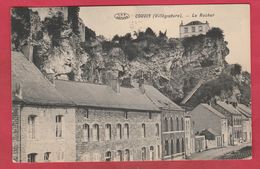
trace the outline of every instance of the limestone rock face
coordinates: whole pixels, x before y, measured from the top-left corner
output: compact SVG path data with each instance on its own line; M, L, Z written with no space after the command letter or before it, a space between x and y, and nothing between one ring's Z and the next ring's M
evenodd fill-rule
M13 50L22 50L22 46L28 45L33 47L33 54L32 59L36 66L47 76L52 75L50 76L58 79L80 81L102 84L107 84L109 80L108 72L117 72L117 76L123 86L130 87L142 77L144 78L146 83L152 85L174 101L179 102L201 81L206 82L218 78L222 73L229 74L228 65L225 59L229 52L226 41L222 38L213 38L206 35L202 35L183 39L166 37L166 33L160 36L142 34L141 38L132 39L131 35L126 38L113 41L106 40L105 37L93 35L93 30L91 37L86 36L85 42L81 41L79 35L72 31L69 23L64 20L59 24L55 24L57 19L53 21L46 22L38 16L36 12L31 12L31 31L30 38L19 39L17 32L12 32L12 43ZM250 86L250 75L245 74L235 76L235 81L241 85L234 86L234 92L238 95L243 95L243 93L248 93L248 86ZM52 31L48 30L48 26L52 27ZM18 23L20 18L14 14L13 17L18 17ZM248 96L241 98L247 100Z

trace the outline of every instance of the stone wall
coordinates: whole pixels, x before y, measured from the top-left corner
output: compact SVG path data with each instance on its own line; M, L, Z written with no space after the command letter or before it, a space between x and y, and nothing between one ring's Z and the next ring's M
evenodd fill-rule
M21 134L20 125L20 110L21 112L20 104L13 104L12 109L12 157L13 161L18 162L20 161L20 132Z
M161 138L160 134L156 136L156 124L159 124L160 129L160 112L151 112L129 111L119 110L113 109L91 108L79 108L76 112L76 139L77 161L106 161L106 152L111 152L111 161L126 161L128 160L126 156L127 151L131 152L130 153L130 160L142 160L142 148L145 147L146 156L144 160L151 160L153 153L154 160L161 158ZM89 127L89 139L83 139L83 127L86 123ZM111 125L111 139L106 139L105 132L107 123ZM99 130L99 141L94 140L94 125L98 124ZM120 140L117 136L117 125L121 123L122 129L122 137ZM126 137L126 130L124 130L124 125L129 124L129 138ZM145 124L145 137L143 137L143 131L142 124ZM120 160L118 151L121 151L123 157ZM149 149L153 146L152 150Z
M36 162L44 162L44 153L50 152L49 161L55 162L62 161L70 162L75 161L76 156L75 151L75 109L71 108L61 108L37 106L24 106L21 112L21 162L27 162L28 158L28 154L32 153L36 153ZM57 138L56 133L56 116L61 114L62 118L62 136ZM35 116L35 126L34 124L35 135L33 139L29 133L29 119L28 121L29 116Z

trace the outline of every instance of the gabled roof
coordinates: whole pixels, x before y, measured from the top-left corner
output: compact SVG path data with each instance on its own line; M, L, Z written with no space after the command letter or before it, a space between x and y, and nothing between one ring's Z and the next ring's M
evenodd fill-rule
M145 94L142 94L139 88L130 88L120 87L120 92L113 91L111 87L107 85L100 85L82 82L55 80L55 86L58 91L75 102L78 106L91 106L96 107L113 108L130 109L134 110L153 111L159 111L159 108L155 106Z
M201 133L205 133L206 132L210 133L215 136L220 136L221 134L216 131L215 130L211 128L206 128L208 129L203 129L205 130L201 131Z
M230 104L224 103L226 102L217 101L217 105L219 105L220 106L228 112L234 115L241 115L241 113L235 108Z
M197 25L206 24L199 21L192 21L188 23L184 26L195 25Z
M199 88L200 88L203 83L203 80L200 80L197 84L187 95L182 101L181 104L186 104L191 98L195 93L196 92L197 92Z
M63 104L61 105L67 104L71 105L74 103L62 95L57 91L52 83L47 79L46 79L36 66L25 57L22 53L13 51L11 55L12 55L12 93L13 93L18 89L16 89L18 84L19 86L20 84L22 93L22 98L20 99L14 96L12 98L13 101L22 101L26 103L35 104Z
M212 113L213 113L219 117L221 118L225 118L225 116L221 113L209 105L207 104L201 103L203 104L201 104L197 106L201 106L206 109Z
M160 108L162 108L174 110L185 110L183 109L167 97L160 92L160 91L156 89L152 86L148 85L145 85L145 93L148 98L157 106Z
M251 118L251 109L248 107L242 104L238 104L237 106L237 110L242 113L242 114L248 118Z

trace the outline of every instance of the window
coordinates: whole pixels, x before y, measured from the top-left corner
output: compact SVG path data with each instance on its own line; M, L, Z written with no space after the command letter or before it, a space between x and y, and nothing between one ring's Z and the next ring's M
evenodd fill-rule
M51 152L47 152L45 153L44 154L44 161L46 162L50 161L50 156Z
M184 118L181 118L181 126L182 128L180 129L184 130Z
M105 140L111 140L112 137L111 132L111 124L106 124L105 127Z
M202 32L203 31L203 27L201 26L199 26L199 31Z
M117 133L117 137L118 139L122 139L122 128L121 124L117 124L117 131L116 129Z
M179 118L177 116L176 121L176 130L179 131Z
M27 158L28 156L28 162L36 162L36 159L37 153L30 153L32 154L28 154Z
M171 116L170 121L170 123L171 131L175 130L173 128L173 118Z
M165 130L167 133L168 129L168 121L166 117L164 121L166 122L164 122L165 124Z
M129 149L126 149L125 152L125 161L130 161L130 153Z
M130 125L126 124L124 126L124 135L125 139L128 139L129 137L129 126Z
M128 119L128 112L126 112L124 113L125 119Z
M172 139L171 141L171 155L175 154L174 153L174 144Z
M182 152L185 152L185 142L183 138L182 139Z
M109 150L107 153L106 151L105 157L105 161L111 161L112 160L111 156L111 152Z
M88 124L84 124L83 127L83 140L84 142L88 142L90 137L89 132L89 125Z
M177 153L180 153L180 140L178 138L176 144Z
M60 115L57 115L56 118L56 137L62 137L62 117L64 116Z
M84 113L84 117L87 118L89 117L89 113L88 108Z
M165 140L165 154L166 156L169 155L169 145L168 140Z
M152 146L150 146L150 160L154 160L155 158L154 147Z
M118 150L117 153L117 157L118 161L123 161L123 155L121 150Z
M60 151L58 152L57 153L57 160L60 161L64 161L64 152Z
M158 158L159 160L161 155L160 154L160 145L157 145L157 152Z
M144 137L146 137L146 131L145 124L142 124L143 136Z
M36 116L34 115L30 115L28 118L28 137L31 139L35 139L36 127Z
M184 33L188 33L188 27L185 27L184 29Z
M156 127L156 136L159 136L160 134L159 124L157 122Z
M152 119L152 114L153 113L149 112L149 119Z
M142 147L141 152L141 158L143 161L146 160L146 148L144 147Z
M99 125L98 124L94 124L93 127L93 141L99 141Z
M192 30L192 32L195 32L195 27L193 25Z

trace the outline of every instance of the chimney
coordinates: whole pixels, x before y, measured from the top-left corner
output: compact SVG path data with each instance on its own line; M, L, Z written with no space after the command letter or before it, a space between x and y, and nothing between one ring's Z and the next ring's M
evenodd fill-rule
M180 26L182 26L183 25L183 21L182 19Z
M114 70L115 71L110 71L108 75L109 83L111 87L113 90L114 91L117 93L121 92L120 91L120 86L118 76L118 71Z
M55 75L53 74L47 74L46 77L54 86L55 84Z
M145 92L144 82L143 71L141 77L139 80L139 88L142 94L146 93Z
M14 94L14 96L20 99L22 99L23 98L22 93L22 85L20 83L16 83Z

